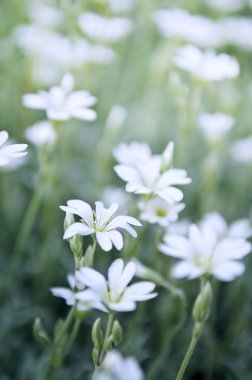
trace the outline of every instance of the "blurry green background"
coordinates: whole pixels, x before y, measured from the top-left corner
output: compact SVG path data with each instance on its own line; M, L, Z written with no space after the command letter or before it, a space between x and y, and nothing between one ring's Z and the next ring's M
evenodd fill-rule
M0 380L41 379L46 358L41 346L33 338L32 325L35 318L39 316L50 334L57 319L66 315L67 309L63 301L52 296L49 289L53 286L66 286L66 274L74 270L73 258L67 243L62 240L64 215L58 207L69 199L78 198L92 203L101 198L105 187L113 185L125 188L113 171L112 148L121 142L144 141L149 143L155 153L160 153L171 139L175 141L175 166L185 168L192 179L192 184L184 189L186 207L181 217L197 222L207 211L218 210L228 221L251 216L252 192L251 166L235 164L228 153L228 145L236 139L249 136L251 132L251 69L252 52L229 46L219 49L236 56L241 66L241 77L230 82L208 84L201 89L189 75L178 70L172 63L174 52L177 46L183 45L183 41L169 40L160 35L152 19L153 12L159 8L182 7L191 12L215 18L222 17L219 13L210 9L200 1L158 1L136 0L136 7L127 15L135 22L134 30L129 36L113 45L118 59L107 65L88 64L72 70L76 80L76 88L89 90L98 100L95 106L98 116L96 121L91 123L72 120L58 127L62 129L55 147L49 153L47 172L38 176L40 161L36 148L30 145L27 162L15 171L0 171L0 274L3 279L9 276L11 255L29 203L36 188L40 186L42 197L29 237L22 250L19 263L10 274L11 278L7 294L4 285L1 295L0 354ZM214 284L215 299L211 317L187 372L185 379L250 380L252 375L252 292L252 258L246 257L246 274L230 284ZM125 329L125 342L120 348L123 354L136 356L150 380L174 379L190 338L192 323L190 313L192 303L197 293L197 283L178 280L177 285L185 289L188 301L188 313L165 291L159 288L159 298L140 306L137 312L118 316ZM20 24L29 23L27 12L29 0L0 0L0 130L5 130L20 143L25 141L24 133L27 126L45 117L43 112L26 109L22 106L21 95L30 92L36 92L44 87L35 81L31 74L31 59L15 44L12 31ZM99 312L93 312L82 325L75 344L59 372L57 379L89 379L92 369L90 329ZM220 150L211 157L208 146L195 123L199 110L227 112L236 118L236 125L223 142ZM77 15L88 9L104 15L110 15L105 1L64 1L46 2L64 12L66 22L59 28L61 33L75 37L82 34L75 22ZM156 266L168 277L172 261L155 251L155 228L149 227L141 247L140 257L148 263ZM110 109L119 103L127 110L127 118L119 130L107 130L106 122ZM117 252L106 253L97 251L95 265L105 273L109 263L119 256ZM252 17L252 8L246 6L235 15ZM131 208L137 217L136 198L133 194ZM173 328L183 320L177 335L173 338Z

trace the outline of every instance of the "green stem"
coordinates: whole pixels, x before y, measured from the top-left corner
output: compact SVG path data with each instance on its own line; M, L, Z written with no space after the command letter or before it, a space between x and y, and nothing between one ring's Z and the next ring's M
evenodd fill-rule
M7 295L8 295L11 282L12 282L13 274L18 267L21 261L24 250L23 249L25 244L27 240L32 227L39 207L41 202L42 196L41 186L38 185L34 192L30 202L22 224L12 253L10 262L9 267L6 273L5 277L2 282L3 296L4 300Z
M194 327L194 328L190 344L189 345L188 349L181 365L178 373L175 380L182 380L183 376L188 365L195 348L200 337L203 329L204 323L196 323Z
M101 352L99 356L99 360L98 361L99 365L101 364L104 358L106 351L106 343L110 335L112 328L114 316L114 314L110 313L109 312L108 318L106 330L104 339L103 346Z
M75 306L72 306L67 316L67 317L61 327L61 329L58 334L53 344L53 346L51 350L50 355L49 361L46 369L44 379L47 380L52 380L55 378L57 370L61 363L64 357L64 350L62 350L61 344L63 339L64 339L66 332L70 325L74 316L75 312ZM72 335L74 331L74 335L77 328L75 325L72 333Z

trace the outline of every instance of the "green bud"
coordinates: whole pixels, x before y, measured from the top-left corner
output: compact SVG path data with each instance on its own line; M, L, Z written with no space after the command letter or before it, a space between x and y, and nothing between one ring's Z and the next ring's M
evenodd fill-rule
M169 142L162 155L161 173L162 173L168 170L172 164L174 148L174 142Z
M99 355L99 350L98 350L94 347L92 352L92 356L93 362L95 366L98 365Z
M94 346L98 351L102 348L103 342L103 333L101 327L101 320L99 317L94 323L92 329L92 340L94 344Z
M82 266L88 267L92 267L93 265L94 254L94 250L92 245L89 245L85 253L81 264L82 264Z
M64 220L64 230L65 232L67 228L75 222L74 218L72 214L67 212Z
M122 328L120 324L116 319L113 324L112 331L112 336L114 345L117 346L121 343L123 335L123 333Z
M193 309L193 317L195 321L195 322L204 323L208 318L210 313L212 300L212 291L211 286L209 282L206 282L206 283L202 289L195 302Z
M106 341L105 344L105 348L106 352L112 349L113 347L113 341L114 343L113 337L111 334Z
M79 235L76 235L69 239L70 247L73 253L76 257L81 257L83 252L83 237Z
M46 347L49 347L51 344L51 342L46 332L45 331L39 318L36 318L33 325L33 333L36 340L41 343Z

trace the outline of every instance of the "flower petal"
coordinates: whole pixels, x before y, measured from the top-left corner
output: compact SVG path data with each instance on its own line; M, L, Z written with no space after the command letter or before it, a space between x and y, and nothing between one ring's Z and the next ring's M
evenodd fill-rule
M96 232L96 238L98 243L103 250L106 251L106 252L111 250L113 246L112 243L111 238L110 240L109 233L107 232Z
M95 231L92 229L91 229L82 223L78 222L76 223L74 223L67 228L64 234L63 239L68 239L75 235L79 235L86 236L91 234Z

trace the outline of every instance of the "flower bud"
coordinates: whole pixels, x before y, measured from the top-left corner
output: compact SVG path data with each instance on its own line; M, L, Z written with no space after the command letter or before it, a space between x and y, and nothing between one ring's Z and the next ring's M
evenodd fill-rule
M207 282L202 289L195 302L193 309L193 317L195 321L195 322L204 323L208 318L210 313L212 300L212 291L211 286L209 282Z
M171 167L173 159L174 147L174 142L169 142L162 155L161 173L162 173L166 171Z
M117 346L121 343L123 334L122 328L120 324L116 319L113 324L112 331L113 342L115 346Z
M43 327L39 318L36 318L33 325L33 333L36 340L41 343L46 347L49 347L51 344L50 340L48 336Z
M99 317L94 323L92 329L92 340L94 344L95 349L99 351L101 350L103 343L103 333L101 327L101 320Z

